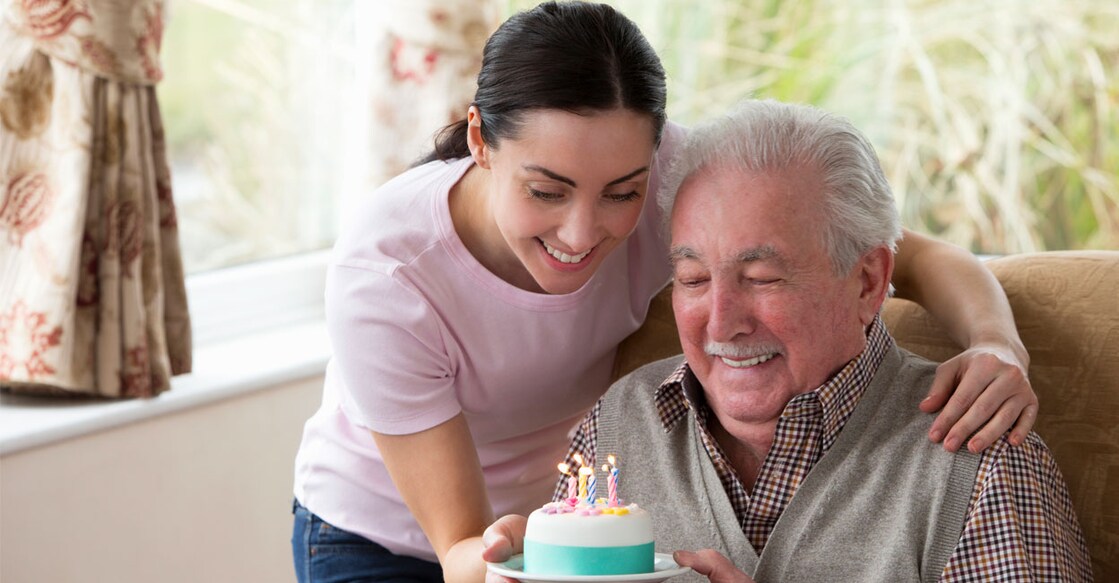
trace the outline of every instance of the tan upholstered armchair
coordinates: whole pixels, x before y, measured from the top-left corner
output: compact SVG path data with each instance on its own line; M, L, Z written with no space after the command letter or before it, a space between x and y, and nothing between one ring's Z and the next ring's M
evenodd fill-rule
M1012 255L986 262L1008 294L1022 339L1031 355L1030 378L1042 406L1035 429L1050 447L1069 485L1070 492L1085 533L1097 581L1119 581L1119 251L1077 251ZM617 377L647 362L680 353L668 288L653 301L646 324L621 345L616 361ZM960 350L922 308L908 301L890 299L885 307L884 320L901 346L935 360L950 358Z

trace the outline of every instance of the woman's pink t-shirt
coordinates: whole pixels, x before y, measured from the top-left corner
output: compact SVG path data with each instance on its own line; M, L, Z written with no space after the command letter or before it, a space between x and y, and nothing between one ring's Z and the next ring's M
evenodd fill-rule
M663 166L684 130L669 124L651 173L650 186L638 227L625 244L615 250L583 288L566 295L537 294L516 288L489 272L468 251L453 228L448 201L449 190L473 163L469 158L448 163L434 162L408 171L380 188L360 207L335 246L326 284L326 311L333 356L327 368L322 407L307 421L295 468L295 495L302 504L329 523L377 542L394 552L435 561L435 554L392 483L370 433L407 434L429 429L461 413L469 425L495 515L526 513L549 500L573 427L608 387L616 346L644 321L650 299L668 282L670 271L655 196Z

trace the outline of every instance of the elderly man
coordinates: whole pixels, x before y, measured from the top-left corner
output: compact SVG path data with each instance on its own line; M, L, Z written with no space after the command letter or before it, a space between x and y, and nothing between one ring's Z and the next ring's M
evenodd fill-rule
M694 130L675 163L661 200L669 221L674 272L673 306L684 355L647 365L617 383L592 410L574 438L569 457L616 454L625 467L624 494L655 516L657 550L710 549L676 554L677 561L716 581L898 581L1043 579L1091 580L1090 563L1064 482L1044 443L1033 433L1021 447L1010 447L1005 438L980 454L946 451L925 439L932 421L916 407L933 380L935 365L896 347L879 316L892 272L900 218L871 144L848 122L806 106L752 100L726 116ZM507 532L516 546L524 522L506 517L487 532L491 559Z

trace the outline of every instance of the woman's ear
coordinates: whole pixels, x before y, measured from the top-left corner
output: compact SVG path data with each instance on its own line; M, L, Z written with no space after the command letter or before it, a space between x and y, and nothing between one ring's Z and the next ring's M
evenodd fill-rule
M478 107L473 105L469 107L467 115L467 138L468 146L475 164L482 168L489 169L489 149L484 140L481 133L481 115Z

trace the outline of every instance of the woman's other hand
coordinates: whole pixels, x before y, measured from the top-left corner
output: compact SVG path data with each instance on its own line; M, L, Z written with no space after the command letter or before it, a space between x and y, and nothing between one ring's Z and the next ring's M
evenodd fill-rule
M1011 431L1009 438L1011 445L1021 445L1034 425L1038 411L1038 399L1031 386L1026 373L1026 366L1013 351L998 345L975 345L940 365L928 395L920 405L922 410L929 413L940 411L929 432L929 437L935 442L942 441L946 451L957 451L965 442L969 451L978 452L991 445L1007 431Z
M715 550L707 549L698 551L677 551L673 553L673 559L679 565L691 568L699 574L706 577L713 583L755 583L753 579L735 566L730 560Z

